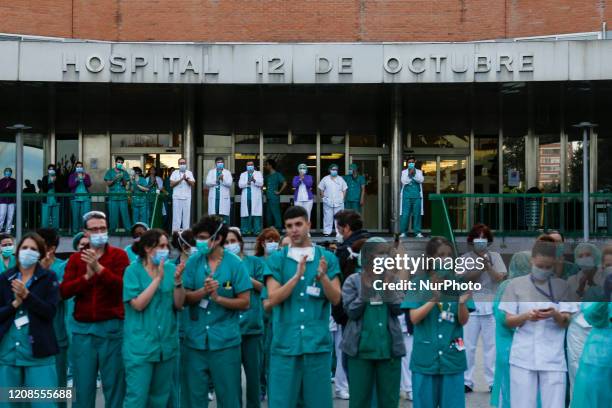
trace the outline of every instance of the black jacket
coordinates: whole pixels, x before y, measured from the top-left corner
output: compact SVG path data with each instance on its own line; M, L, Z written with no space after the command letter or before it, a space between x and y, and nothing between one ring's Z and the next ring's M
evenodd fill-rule
M26 310L29 321L28 328L31 338L33 355L37 358L47 357L57 354L59 350L53 324L56 308L60 299L58 282L55 273L45 269L38 265L35 270L29 290L29 295L24 301L22 307ZM11 326L14 322L17 310L11 304L14 299L14 295L11 289L11 281L17 278L18 271L16 266L0 274L0 341L9 331Z

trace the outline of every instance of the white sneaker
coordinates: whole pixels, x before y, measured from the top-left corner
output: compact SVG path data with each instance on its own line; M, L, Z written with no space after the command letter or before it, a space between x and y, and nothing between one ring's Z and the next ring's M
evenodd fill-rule
M208 395L208 400L210 401L214 401L214 394L213 392L209 392Z
M343 390L341 391L336 391L336 398L344 400L349 400L350 397L348 392Z
M412 391L411 391L407 393L407 400L412 401L413 401L413 395Z
M423 235L421 233L417 233L419 234L416 234L416 238L423 238Z
M406 234L405 233L401 233L403 234L400 234L399 238L406 238Z

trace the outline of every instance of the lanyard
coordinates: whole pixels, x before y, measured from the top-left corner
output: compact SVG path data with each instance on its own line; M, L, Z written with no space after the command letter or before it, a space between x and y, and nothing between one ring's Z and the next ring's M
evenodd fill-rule
M547 293L537 286L534 279L533 275L530 275L530 279L535 289L541 294L550 300L551 302L556 303L554 295L552 288L551 280L552 279L548 278L548 283L549 293Z
M33 280L33 276L32 276L29 281L25 284L26 288L28 288L29 289L31 285ZM17 279L21 281L22 281L22 276L21 272L18 272L17 275Z

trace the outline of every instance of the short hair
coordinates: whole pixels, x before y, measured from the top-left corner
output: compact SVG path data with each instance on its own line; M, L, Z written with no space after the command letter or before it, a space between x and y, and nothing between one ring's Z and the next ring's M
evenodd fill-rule
M50 163L49 165L48 163L47 169L49 169L53 168L54 170L56 169L56 165L54 163Z
M414 155L411 155L407 156L406 160L409 161L411 160L416 161L416 159Z
M156 247L159 243L161 237L164 236L168 239L168 234L163 230L158 228L154 228L146 231L141 237L140 240L132 245L132 249L137 256L142 259L146 258L146 249Z
M115 158L115 162L121 161L123 162L125 161L123 157L122 156L118 156Z
M453 249L453 245L447 238L439 236L435 236L430 239L427 243L425 249L425 255L431 257L435 256L439 248L443 246L447 246Z
M105 221L107 228L108 226L108 222L105 214L101 212L97 211L90 211L83 216L84 225L84 229L87 229L87 223L92 219L101 219Z
M278 231L275 227L267 227L257 236L255 244L255 256L260 257L265 255L265 243L268 239L272 239L280 242L281 237Z
M264 162L269 165L274 169L276 169L277 164L275 160L273 159L268 159Z
M12 168L8 167L4 169L5 173L7 170L10 171L12 173L13 172Z
M224 245L227 237L228 229L227 225L223 221L223 219L218 216L214 215L207 215L200 219L192 228L192 231L195 237L202 232L206 232L212 237L217 232L217 237L221 237L220 245Z
M487 239L489 243L493 242L494 237L492 232L490 228L486 224L482 223L476 223L472 228L468 234L467 239L467 243L473 243L474 238L478 238L482 235Z
M547 257L556 258L557 254L556 253L556 248L555 241L551 237L546 235L547 236L542 236L537 239L534 244L531 253L531 257L542 256Z
M50 228L39 228L36 232L45 242L47 248L54 246L57 248L59 246L60 240L59 234L58 234L56 229Z
M80 164L82 166L83 166L83 162L81 161L76 161L75 163L75 167Z
M175 248L180 250L182 247L182 245L187 245L191 247L195 247L195 241L193 232L189 229L181 231L175 231L172 236L172 246Z
M36 233L32 232L24 235L18 243L17 248L15 252L17 254L25 241L25 240L30 239L34 240L36 244L41 259L45 257L46 251L46 247L44 239ZM19 261L19 257L17 255L16 259L16 264L19 268L20 264Z
M187 162L186 158L182 157L180 157L177 162L177 163L181 161L182 160L186 162Z
M291 206L284 212L283 217L283 221L287 221L289 219L297 218L299 217L303 217L307 222L308 220L308 214L306 210L302 207L300 206Z
M363 228L363 220L360 214L353 210L342 210L335 214L334 218L339 226L343 227L348 225L351 231L357 231Z
M0 233L0 242L6 239L11 239L14 243L15 239L12 235L11 235L7 233Z
M224 158L220 156L219 156L215 158L215 163L221 161L225 162L224 161Z
M136 166L137 167L133 167L132 170L137 174L142 175L142 169L140 167Z
M565 237L563 233L561 231L557 230L550 230L546 233L549 235L556 234L560 236L562 242L565 242Z

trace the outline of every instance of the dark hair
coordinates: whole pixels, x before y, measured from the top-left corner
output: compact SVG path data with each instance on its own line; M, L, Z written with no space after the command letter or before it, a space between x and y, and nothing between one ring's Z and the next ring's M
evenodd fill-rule
M427 243L425 249L425 255L429 257L434 257L441 246L447 246L453 249L453 246L449 240L444 237L438 236L431 238Z
M469 233L467 237L467 243L473 243L474 238L478 238L482 235L487 239L489 243L493 242L493 235L490 229L486 224L482 223L476 223L472 228Z
M283 221L287 221L286 220L295 218L302 217L307 221L308 221L308 214L306 210L302 207L298 206L291 206L284 212L283 217Z
M52 168L53 169L55 170L56 169L56 165L52 163L48 165L47 168L48 170Z
M88 217L84 222L84 229L87 229L87 223L92 219L100 219L104 220L107 227L108 229L108 222L106 217L103 213L93 212L93 213L88 216Z
M275 227L267 227L257 236L255 244L255 256L260 257L265 256L265 244L266 240L271 238L278 240L280 245L281 235Z
M75 163L75 167L80 164L82 166L83 166L83 162L81 161L76 161Z
M11 173L13 172L12 168L8 167L4 169L5 173L8 169Z
M142 170L141 168L136 166L137 167L133 167L132 170L137 174L142 175Z
M412 160L416 161L416 159L414 155L411 155L407 156L406 160L408 161Z
M538 256L542 256L547 257L556 258L556 242L551 237L547 236L542 236L537 239L534 244L531 253L532 257Z
M224 158L220 156L219 156L215 158L215 163L220 161L224 162Z
M172 236L172 246L178 250L182 250L182 246L186 244L192 247L196 245L193 232L189 229L178 232L180 231L175 231Z
M45 242L46 247L48 248L53 246L57 248L59 246L60 240L59 234L58 234L56 229L50 228L39 228L36 232Z
M342 210L335 214L334 218L339 226L343 227L348 225L351 231L355 232L363 228L363 220L360 214L353 210Z
M168 234L163 230L158 228L154 228L146 231L141 237L140 240L132 245L132 249L136 255L137 254L139 258L144 259L146 258L146 249L156 247L159 243L161 237L164 236L168 239Z
M15 254L19 254L18 253L25 240L30 239L34 240L36 244L38 251L40 255L40 259L44 258L46 254L46 247L45 242L41 236L36 233L31 232L24 235L19 242L16 249ZM16 266L19 267L20 265L19 261L19 257L17 255L16 260Z
M115 164L117 161L121 161L124 162L125 161L123 157L121 156L117 156L115 159Z
M228 229L228 235L229 237L229 233L233 233L236 237L239 242L241 250L241 253L244 249L244 242L241 231L240 230L238 227L231 227L229 228Z
M550 230L546 233L549 235L556 234L560 236L563 243L564 241L565 243L565 237L561 231L557 230Z
M11 239L14 243L15 239L12 235L11 235L7 233L0 233L0 243L3 240L7 239Z
M220 245L223 246L225 243L228 231L228 227L219 216L213 215L205 216L192 227L192 231L195 238L200 232L206 232L212 237L217 230L217 238L221 237Z
M182 157L180 157L177 162L177 163L181 161L182 160L186 162L187 162L186 158Z
M265 163L269 165L274 169L276 169L277 164L275 160L273 159L267 159Z

